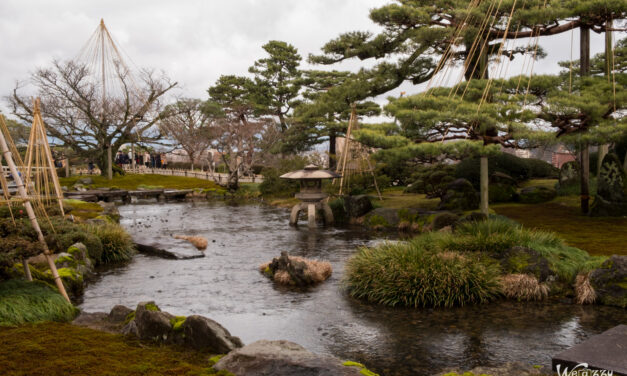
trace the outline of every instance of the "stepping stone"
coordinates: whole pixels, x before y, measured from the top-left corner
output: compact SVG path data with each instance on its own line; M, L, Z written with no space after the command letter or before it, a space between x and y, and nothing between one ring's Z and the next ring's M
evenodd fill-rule
M568 372L572 372L576 366L583 363L587 363L589 369L613 371L613 375L627 376L627 325L619 325L600 334L593 336L587 340L575 346L556 355L552 359L552 368L556 373L558 365L560 366L559 375L563 374L565 368L568 368ZM576 370L581 371L586 368L579 366Z

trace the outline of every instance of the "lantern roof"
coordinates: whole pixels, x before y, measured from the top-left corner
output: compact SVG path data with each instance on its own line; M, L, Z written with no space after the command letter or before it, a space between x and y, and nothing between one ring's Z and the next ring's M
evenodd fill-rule
M328 179L338 178L342 176L341 175L329 170L320 170L319 167L312 164L309 164L303 169L289 172L280 176L280 178L287 179L307 180Z

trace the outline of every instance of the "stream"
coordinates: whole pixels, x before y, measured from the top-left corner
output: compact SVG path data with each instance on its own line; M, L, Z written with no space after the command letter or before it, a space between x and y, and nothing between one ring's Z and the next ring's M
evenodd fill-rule
M407 375L430 375L452 368L469 369L479 365L493 366L513 361L550 367L550 356L618 324L627 324L627 310L600 306L584 306L554 303L526 303L504 302L451 309L411 309L376 306L352 299L341 289L345 261L361 246L373 245L383 240L380 235L355 228L319 228L310 231L306 226L295 228L288 226L289 212L283 209L260 205L239 205L220 202L185 202L181 203L145 203L120 206L121 224L136 238L159 234L163 248L169 249L177 244L173 238L169 248L169 234L201 235L209 240L206 257L188 260L168 260L138 254L129 264L100 270L96 281L87 286L80 308L88 312L101 311L107 312L118 303L134 309L138 302L154 300L162 310L177 315L199 314L214 319L247 344L262 339L286 339L298 343L311 351L361 362L374 371L386 376ZM321 285L304 290L277 286L258 271L259 265L280 255L281 250L294 255L330 261L334 274Z

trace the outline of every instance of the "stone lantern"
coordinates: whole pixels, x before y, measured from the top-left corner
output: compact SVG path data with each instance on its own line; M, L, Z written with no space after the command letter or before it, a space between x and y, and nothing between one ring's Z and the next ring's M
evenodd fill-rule
M322 201L329 195L322 192L322 179L329 179L338 178L342 176L329 170L320 170L316 165L308 165L302 170L292 171L281 176L279 178L296 180L300 180L300 192L294 196L303 202L293 206L290 217L290 225L297 225L299 213L307 208L308 216L308 226L311 228L316 227L316 214L319 209L323 212L325 224L330 225L334 220L332 211L328 204Z

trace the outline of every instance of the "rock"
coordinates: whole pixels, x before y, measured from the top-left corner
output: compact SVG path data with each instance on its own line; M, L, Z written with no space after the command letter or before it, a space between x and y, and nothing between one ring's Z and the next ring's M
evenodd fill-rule
M261 272L268 277L272 277L275 282L286 285L293 285L303 287L313 285L321 282L327 279L332 274L332 269L330 263L322 261L310 260L295 256L290 256L285 252L281 252L281 256L273 259L270 263L265 264L260 267Z
M376 208L366 215L364 221L364 225L370 228L377 230L388 228L396 227L400 221L399 210L391 208Z
M126 325L122 328L121 333L121 334L134 336L139 338L140 335L138 329L137 325L134 319Z
M618 157L614 154L607 154L603 160L597 185L597 194L591 208L591 216L627 216L627 175Z
M527 365L520 363L507 363L503 365L495 367L486 367L480 366L468 371L451 370L440 373L436 376L443 376L448 374L471 375L480 375L503 376L521 376L544 375L551 375L552 373L550 369L546 369L543 367L539 367L531 365Z
M54 254L55 261L55 265L60 268L75 267L77 263L70 253L65 252L61 252L63 253Z
M480 201L479 195L475 190L470 181L460 178L452 182L447 186L446 191L438 206L438 210L461 210L461 211L478 209Z
M107 319L111 322L118 323L122 323L125 321L129 314L130 314L134 311L133 310L125 306L121 305L117 305L112 308L112 309L108 315Z
M83 243L79 242L72 244L68 249L68 253L72 255L72 256L75 260L84 262L89 260L87 248Z
M318 355L310 352L298 344L283 340L273 341L261 340L231 352L218 361L213 368L219 371L225 370L239 376L256 376L269 375L292 376L361 376L360 368L344 366L341 361L336 358Z
M345 210L349 218L350 217L355 218L363 216L369 212L373 209L372 203L367 195L359 195L355 196L343 196Z
M206 317L193 315L186 318L181 327L183 344L196 350L209 352L215 354L225 354L243 346L242 341L237 337L232 336L227 330L218 323Z
M533 204L547 202L553 200L557 195L556 190L547 187L539 186L530 186L522 189L519 195L519 202Z
M92 178L88 177L84 178L83 178L76 180L77 184L85 185L89 185L94 184L94 182Z
M174 252L162 249L160 245L156 243L151 244L135 242L136 247L138 252L144 254L161 258L175 260L183 260L199 258L205 257L204 253L199 253L194 247L194 254L182 254L179 252ZM185 250L178 246L177 251Z
M172 328L170 321L174 316L164 312L161 312L154 302L143 302L138 304L135 315L134 321L137 327L137 332L140 339L159 341L167 341Z
M556 274L551 269L548 260L535 250L528 248L519 246L515 246L500 254L491 255L496 259L501 261L501 265L505 274L530 274L535 276L541 283L546 281Z
M623 256L613 255L602 264L600 268L593 270L590 274L590 282L596 293L598 303L627 308L627 256Z
M88 190L81 184L74 184L72 187L75 191L84 192Z
M118 209L114 202L109 202L99 201L98 204L99 205L103 208L102 215L105 215L109 217L115 221L115 222L119 222L120 216L119 210Z
M564 163L560 169L559 174L559 183L560 187L575 184L579 184L580 176L580 164L576 161L569 161L571 162Z

